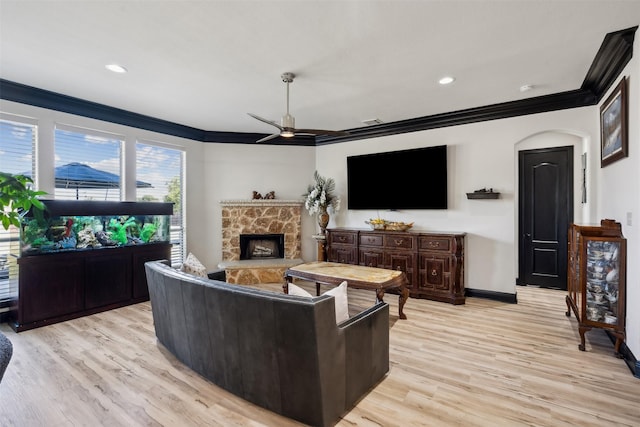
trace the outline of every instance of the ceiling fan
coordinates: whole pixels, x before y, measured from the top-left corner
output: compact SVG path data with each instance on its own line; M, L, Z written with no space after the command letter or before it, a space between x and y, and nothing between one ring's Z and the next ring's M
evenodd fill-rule
M280 136L286 138L298 135L310 135L314 136L318 135L339 136L344 136L349 135L349 132L343 131L336 131L316 129L295 129L295 118L289 114L289 84L293 82L295 74L288 72L284 72L281 76L283 82L286 83L286 114L281 117L281 125L275 122L250 113L247 114L258 120L278 128L279 132L260 139L256 142L263 142Z

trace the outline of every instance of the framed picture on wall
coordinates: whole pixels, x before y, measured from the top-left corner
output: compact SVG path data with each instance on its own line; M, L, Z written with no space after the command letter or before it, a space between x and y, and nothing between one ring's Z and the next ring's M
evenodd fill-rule
M627 116L627 82L626 77L624 77L605 102L600 109L601 141L601 167L604 167L620 159L628 156L628 139Z

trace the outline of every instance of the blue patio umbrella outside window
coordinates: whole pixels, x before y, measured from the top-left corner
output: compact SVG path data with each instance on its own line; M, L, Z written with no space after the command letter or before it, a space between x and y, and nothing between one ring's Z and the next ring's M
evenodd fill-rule
M119 175L93 168L88 165L76 162L72 162L55 168L55 188L76 189L76 200L79 197L78 190L83 189L120 188L120 179ZM142 181L137 180L135 185L139 188L152 188L152 184ZM22 174L30 177L31 173Z

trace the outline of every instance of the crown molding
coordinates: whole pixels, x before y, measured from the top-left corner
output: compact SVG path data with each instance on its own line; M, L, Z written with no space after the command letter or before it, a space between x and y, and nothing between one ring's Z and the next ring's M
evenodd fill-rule
M576 108L596 104L597 100L593 93L587 90L579 89L571 91L514 101L433 115L348 130L351 135L339 137L316 137L316 145L322 145L353 140L366 139L438 128L468 124L565 109Z
M410 119L370 126L349 129L350 135L338 137L321 136L313 137L276 138L260 144L264 145L315 146L398 134L459 125L594 105L598 103L620 74L633 55L633 43L637 26L607 34L580 88L575 90L554 94ZM207 143L230 143L253 144L267 134L232 132L207 131L77 98L29 86L0 78L0 99L21 103L146 130Z
M616 80L632 57L633 55L633 44L635 35L638 25L627 29L607 34L596 55L581 87L582 89L591 91L595 94L599 102Z

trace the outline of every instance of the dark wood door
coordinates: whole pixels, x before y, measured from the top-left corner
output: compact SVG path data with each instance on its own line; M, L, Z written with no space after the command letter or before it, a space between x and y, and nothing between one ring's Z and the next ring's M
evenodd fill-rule
M523 151L519 152L519 230L520 234L519 261L519 285L538 285L543 287L567 289L567 247L568 227L573 218L573 146Z

